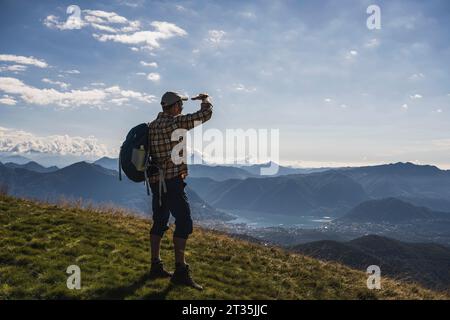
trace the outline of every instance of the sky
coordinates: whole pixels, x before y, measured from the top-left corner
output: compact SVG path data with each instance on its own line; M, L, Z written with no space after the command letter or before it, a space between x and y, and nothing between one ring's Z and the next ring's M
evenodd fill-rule
M135 1L127 0L105 1L10 1L0 0L0 152L37 153L78 156L93 159L106 155L114 158L129 129L140 123L152 121L160 110L160 98L164 92L175 90L190 96L206 91L212 96L214 116L202 129L279 129L279 163L298 167L352 166L409 161L420 164L431 164L450 170L450 4L447 0L409 1L322 0L318 1ZM374 4L380 8L381 29L367 28L367 7ZM186 102L184 112L197 111L198 103Z

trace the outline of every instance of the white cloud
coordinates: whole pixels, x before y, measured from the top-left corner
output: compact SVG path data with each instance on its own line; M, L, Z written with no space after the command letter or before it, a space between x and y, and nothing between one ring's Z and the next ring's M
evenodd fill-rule
M84 137L63 135L38 136L29 132L7 128L0 127L0 152L15 152L24 154L33 152L66 155L89 156L94 156L98 157L108 155L109 153L106 145L99 143L97 139L92 136Z
M130 49L135 52L139 51L139 48L137 47L131 47Z
M137 72L136 75L142 76L146 76L147 74L143 72Z
M122 89L118 86L114 86L104 89L105 92L112 94L116 96L116 98L128 98L135 99L141 102L144 102L151 103L155 101L156 97L152 95L147 95L140 92L129 90L124 90Z
M422 73L417 73L413 74L407 79L415 81L418 80L425 78L425 75Z
M107 34L94 34L93 37L102 42L110 41L122 43L127 44L135 44L146 45L150 49L159 48L160 46L159 40L168 39L177 36L183 36L187 35L187 32L174 24L166 22L159 21L155 21L150 24L156 29L153 31L139 31L129 34L117 34L113 35Z
M88 15L86 16L85 16L84 20L92 24L97 24L106 23L108 22L99 17L92 15Z
M174 5L175 9L181 13L185 14L194 15L198 15L197 11L194 10L185 6L178 4Z
M156 73L149 73L147 77L147 79L154 82L158 82L159 81L161 77L160 78L160 74Z
M226 34L226 32L222 30L209 30L208 33L208 37L206 40L211 43L211 44L216 46L226 41L224 38Z
M324 102L328 103L332 102L332 99L330 98L326 98L325 97Z
M239 15L245 18L250 19L252 20L256 18L256 17L255 13L254 13L250 11L246 11L244 12L240 12Z
M141 23L138 21L130 21L128 26L123 27L119 30L122 32L133 32L137 31L141 29Z
M408 110L409 106L407 104L403 104L401 107L403 108L401 109Z
M114 12L110 12L99 10L89 10L87 9L82 11L79 18L72 15L65 21L60 21L58 16L50 15L44 19L44 25L52 29L65 30L80 29L86 27L90 27L101 32L117 34L127 33L139 31L141 28L141 22L137 20L130 20Z
M25 71L27 68L27 66L23 65L12 65L8 66L0 66L0 72L5 72L3 71L12 72L16 72L14 73Z
M424 97L420 94L413 94L415 95L411 95L410 98L413 99L420 99Z
M12 97L7 95L3 95L2 99L1 97L0 100L0 104L11 105L16 105L17 101Z
M117 33L118 30L114 28L109 26L105 26L100 24L95 23L91 23L91 26L95 29L102 31L113 33Z
M157 68L158 66L159 65L155 62L150 62L140 61L140 64L143 66Z
M122 106L125 103L129 101L129 99L127 98L113 98L115 99L111 99L110 102L118 106Z
M178 4L174 6L176 7L175 8L179 11L186 11L187 9L183 6Z
M40 89L26 84L16 78L4 77L0 77L0 90L8 94L16 95L26 103L40 105L54 105L65 108L84 106L92 106L101 108L106 105L110 99L125 97L130 97L139 101L151 103L155 101L155 96L129 90L123 90L117 86L104 89L76 90L72 90L63 92L53 89Z
M98 105L106 99L106 94L100 90L89 90L85 91L81 90L72 90L69 92L61 92L54 89L39 89L35 87L27 85L20 80L14 78L0 77L0 90L10 94L18 95L24 102L32 104L43 105L55 104L59 106L64 107L87 105Z
M345 104L341 104L340 107L343 109L347 109L348 107L349 106Z
M41 60L38 59L31 56L30 57L20 56L8 54L0 54L0 61L18 63L16 64L29 65L33 65L40 68L44 68L48 67L48 65L45 61Z
M83 11L86 15L84 19L90 22L92 22L88 20L92 17L92 18L96 18L95 22L101 23L120 24L126 24L129 22L128 21L125 17L121 16L114 12L109 12L98 10L83 10Z
M141 7L144 3L145 0L135 0L131 2L122 0L119 0L118 2L119 4L134 8Z
M105 86L105 83L101 82L92 82L91 85L94 86Z
M55 81L51 80L47 78L43 78L42 81L42 82L54 85L56 85L66 90L70 85L71 84L63 83L65 82Z
M354 50L349 50L351 51L346 52L344 57L345 57L346 60L352 61L359 55L358 51Z
M83 10L79 17L73 14L68 17L66 21L60 21L58 16L50 15L44 19L44 25L52 29L67 30L80 29L84 27L90 26L98 30L102 31L115 33L120 31L123 32L130 32L138 30L140 27L140 21L130 21L114 12L108 12L100 10ZM113 27L109 25L120 25L117 27Z
M368 48L375 48L379 46L380 45L380 41L378 39L374 38L372 39L367 42L366 41L365 47Z
M65 73L72 74L80 74L80 71L75 69L73 70L69 70L65 71Z
M251 93L256 91L256 88L254 87L247 87L242 84L238 83L240 84L235 84L234 83L233 88L235 91L242 92Z
M82 19L75 16L69 16L66 21L60 21L58 17L53 15L49 15L44 19L43 24L49 28L61 30L67 30L80 29L87 25L86 24Z

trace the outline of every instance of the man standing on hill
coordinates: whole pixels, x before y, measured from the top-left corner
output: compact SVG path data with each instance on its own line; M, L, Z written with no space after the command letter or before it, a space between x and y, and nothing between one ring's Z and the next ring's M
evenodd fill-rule
M182 115L183 104L188 98L175 92L166 92L161 99L162 110L154 121L150 123L149 128L150 155L154 164L159 168L159 172L149 177L152 194L153 225L150 232L151 248L151 262L150 278L171 277L171 283L190 286L197 289L204 289L191 278L189 266L185 261L185 249L188 236L193 232L193 226L189 203L185 191L186 184L184 180L188 173L186 161L180 164L172 158L172 150L179 142L178 140L172 141L173 131L181 129L190 130L196 125L204 122L210 119L212 115L212 106L208 99L208 95L202 94L194 99L202 100L200 111L189 114ZM175 270L173 274L164 269L160 256L160 245L162 236L168 228L170 213L174 216L176 226L173 237L175 256ZM182 155L185 160L187 155Z

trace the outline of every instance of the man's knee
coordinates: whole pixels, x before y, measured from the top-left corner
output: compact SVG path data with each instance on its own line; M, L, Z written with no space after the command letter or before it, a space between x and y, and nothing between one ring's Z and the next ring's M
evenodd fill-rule
M168 222L169 218L168 214L155 215L154 213L153 219L153 223L152 227L150 231L150 234L157 235L161 237L163 236L165 232L169 229Z
M174 237L185 239L187 239L192 232L193 232L193 222L190 216L188 216L181 219L180 218L176 219L175 224L176 225L174 233Z
M161 237L165 234L164 233L170 228L166 225L159 225L154 222L152 227L150 231L150 234L155 235L157 235Z

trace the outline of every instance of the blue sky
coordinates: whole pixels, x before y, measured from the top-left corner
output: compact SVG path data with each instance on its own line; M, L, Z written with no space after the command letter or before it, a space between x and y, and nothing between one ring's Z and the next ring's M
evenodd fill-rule
M213 97L215 112L212 120L203 128L275 128L280 130L280 155L282 163L304 167L355 165L408 161L438 165L450 169L450 44L450 3L444 0L416 1L137 1L3 1L0 6L0 151L34 151L80 155L91 159L106 154L114 156L128 130L136 124L153 119L160 110L159 100L164 91L175 90L192 95L206 90ZM381 30L368 30L366 7L375 3L381 8ZM77 29L67 23L67 7L73 4L80 6L82 23ZM198 105L189 101L185 111L194 111Z

